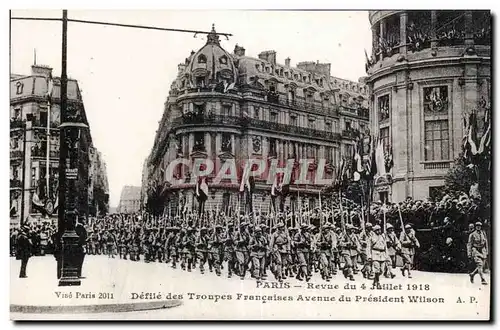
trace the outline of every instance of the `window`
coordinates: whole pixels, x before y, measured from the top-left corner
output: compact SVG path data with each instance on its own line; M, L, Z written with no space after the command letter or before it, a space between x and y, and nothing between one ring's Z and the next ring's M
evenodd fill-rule
M219 60L221 64L227 64L228 60L227 56L223 55Z
M197 105L199 104L194 104L194 110L195 114L199 116L203 116L205 112L205 104L203 104Z
M48 112L46 111L40 111L40 124L42 127L46 127L47 125L48 116Z
M232 152L231 134L227 133L223 133L222 136L222 141L221 150L224 152Z
M205 151L205 137L203 132L195 132L194 135L194 142L193 151Z
M201 54L198 57L198 63L207 63L207 59L205 55Z
M15 108L14 111L14 116L15 120L21 120L21 109L19 108Z
M230 105L223 105L222 111L223 109L223 115L227 117L232 115L231 114L232 106Z
M274 123L277 123L278 121L278 114L274 112L271 112L270 115L270 121Z
M329 132L333 131L332 130L332 126L331 122L325 122L325 130Z
M269 141L269 155L272 156L276 157L277 156L276 139L274 138L270 138Z
M332 149L331 147L325 147L325 154L326 162L328 163L332 163L333 160Z
M333 124L334 132L334 133L338 133L339 131L339 124L337 120L334 120Z
M310 118L308 121L308 127L311 129L315 129L315 119Z
M424 113L429 114L433 114L446 113L448 109L448 91L447 86L441 86L437 87L430 87L424 88Z
M349 145L345 145L345 157L347 157L349 159L353 157L354 155L354 147L355 146L347 144Z
M205 78L203 77L196 77L196 87L204 87L205 83Z
M228 215L230 210L229 208L230 206L230 193L226 193L228 192L224 193L223 192L222 201L222 210L224 213L224 214Z
M366 133L366 128L365 124L361 123L359 125L359 129L361 133Z
M269 86L269 91L273 93L276 92L276 86L273 84Z
M297 116L293 115L295 116L290 116L290 124L293 126L297 126L298 121L297 120Z
M425 161L444 160L449 160L449 141L448 120L436 120L434 121L425 121L425 145L424 147L425 153L424 157Z
M378 98L378 107L379 117L379 121L383 121L388 119L390 114L389 103L389 95L385 95Z
M380 138L382 142L384 153L389 151L390 143L389 131L389 127L384 128L380 129Z
M253 118L255 119L259 119L260 117L260 109L257 107L255 107L254 110L254 114Z
M349 131L350 130L352 129L352 125L351 121L347 120L345 122L345 130Z

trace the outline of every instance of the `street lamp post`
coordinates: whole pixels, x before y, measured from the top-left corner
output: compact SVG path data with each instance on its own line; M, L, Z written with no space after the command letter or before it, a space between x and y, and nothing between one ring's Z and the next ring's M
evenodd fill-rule
M81 109L75 106L69 106L67 98L67 21L67 10L63 10L62 27L62 63L60 97L61 105L60 146L59 171L59 199L60 203L58 215L58 229L62 239L61 268L61 277L59 282L59 286L73 286L81 284L79 277L78 270L79 256L82 252L82 247L79 242L79 238L75 231L75 225L78 215L78 188L77 186L78 178L80 138L82 133L89 127L82 122Z

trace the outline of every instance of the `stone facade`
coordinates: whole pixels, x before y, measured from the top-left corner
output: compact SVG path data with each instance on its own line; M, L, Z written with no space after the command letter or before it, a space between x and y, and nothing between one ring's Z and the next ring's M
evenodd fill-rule
M385 150L393 154L394 166L386 177L376 178L375 199L387 199L397 202L409 197L420 200L432 196L434 190L444 185L444 177L461 151L464 133L463 118L473 110L484 115L484 104L491 100L491 17L489 11L374 11L369 14L373 33L373 53L367 64L368 76L365 80L369 89L372 131L384 140Z
M213 176L208 177L209 195L205 209L231 211L242 207L239 190L240 183L223 180L218 184L212 181L227 159L234 159L241 175L243 162L250 158L268 161L276 159L282 164L289 160L311 158L316 161L310 166L308 178L316 174L319 159L326 159L325 176L331 178L341 157L353 152L354 138L359 131L365 131L368 127L368 102L366 86L362 83L350 81L330 76L330 64L315 62L302 62L292 68L289 57L283 65L276 62L276 51L262 51L257 58L246 56L244 48L237 45L231 55L221 47L219 37L213 29L207 38L207 44L189 56L178 68L178 76L172 84L162 119L157 130L153 148L144 167L143 182L143 192L147 192L151 186L163 182L169 190L165 210L174 214L182 208L196 209L195 184L188 180L182 184L169 183L165 173L169 164L177 158L209 158L216 162ZM321 186L292 184L285 205L307 202L312 206L316 203ZM262 178L256 178L253 200L254 212L268 212L270 208L270 198L271 184ZM189 174L185 167L175 169L175 178L186 178Z
M141 200L141 187L131 186L124 186L121 193L119 204L116 211L118 213L135 213L140 210Z
M56 224L58 202L59 140L60 110L60 79L52 76L52 69L45 66L34 65L30 76L15 74L11 74L10 85L10 210L11 225L16 226L20 224L24 180L24 217L34 220L42 220L46 214L48 219ZM93 186L99 186L106 176L105 169L92 165L94 152L98 152L93 147L90 129L82 134L80 149L82 154L78 170L78 188L81 193L79 197L79 213L84 216L89 215L89 199L95 200ZM84 122L88 125L83 102L78 85L76 80L68 79L68 105L78 108L82 115ZM48 93L51 80L53 88L49 98ZM48 185L47 184L47 158L49 162ZM26 142L25 153L23 153L23 144L24 138ZM94 182L94 178L104 178L98 182ZM23 179L23 165L25 169L25 175ZM33 197L40 207L36 207ZM47 157L47 145L49 149Z

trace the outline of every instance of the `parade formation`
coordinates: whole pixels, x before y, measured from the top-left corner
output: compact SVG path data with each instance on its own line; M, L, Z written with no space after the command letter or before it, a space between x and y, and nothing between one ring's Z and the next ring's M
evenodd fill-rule
M475 273L480 275L482 283L487 284L483 275L488 259L486 231L487 222L473 221L478 216L472 213L474 202L463 196L459 202L449 201L450 197L446 195L441 203L408 200L403 203L393 204L372 203L366 217L358 204L344 198L341 207L338 200L333 199L331 204L325 203L324 208L295 213L289 210L267 214L225 214L216 210L209 210L200 217L194 212L173 216L153 216L145 212L133 214L114 214L98 218L90 218L85 227L88 233L85 246L87 255L100 255L134 261L169 263L172 268L190 272L198 271L202 274L213 272L218 276L248 278L281 282L294 278L300 281L310 281L314 276L328 282L336 277L354 281L359 273L366 279L373 280L373 286L379 286L381 278L393 279L397 276L411 278L413 269L425 270L429 263L438 268L438 261L431 257L433 250L439 249L439 259L446 259L449 264L460 263L461 271L470 271L470 282L474 281ZM438 210L442 212L439 219L414 223L416 213L420 217L427 217L431 214L436 215ZM447 214L456 214L458 208L464 212L452 222ZM440 271L448 269L429 269ZM398 266L401 272L395 271Z

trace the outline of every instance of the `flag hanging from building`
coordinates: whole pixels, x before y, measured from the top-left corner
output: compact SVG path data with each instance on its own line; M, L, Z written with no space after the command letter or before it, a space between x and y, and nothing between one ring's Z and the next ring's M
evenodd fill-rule
M208 185L205 177L201 177L199 178L198 178L196 186L196 195L198 199L204 201L208 199Z

